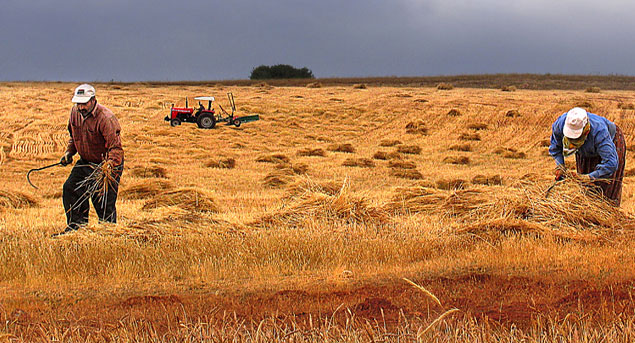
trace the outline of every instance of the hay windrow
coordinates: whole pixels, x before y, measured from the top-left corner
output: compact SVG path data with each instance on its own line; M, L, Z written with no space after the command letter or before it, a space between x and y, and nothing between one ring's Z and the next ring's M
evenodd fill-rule
M402 157L401 153L395 152L377 151L373 156L374 159L385 160L390 160L401 159Z
M375 164L371 159L365 158L348 158L342 164L343 166L352 167L374 168Z
M401 169L416 169L416 165L415 163L411 161L399 160L393 160L389 161L388 165L390 168Z
M148 198L156 194L170 190L174 189L174 184L167 180L157 178L153 179L147 179L142 181L138 181L125 186L119 193L122 198L131 200Z
M233 158L227 157L229 158L222 158L218 159L210 160L205 163L205 166L209 168L231 169L235 168L236 164L236 160Z
M264 187L271 188L280 188L294 181L293 174L294 174L292 170L289 174L289 170L285 169L281 169L270 173L263 178L262 183Z
M328 147L328 150L334 152L353 153L355 152L355 149L353 145L349 143L346 143L342 144L333 144Z
M466 165L471 163L469 157L465 156L448 156L443 159L443 162L450 164Z
M422 150L420 146L416 145L399 145L397 148L397 152L407 154L420 154Z
M303 148L305 149L298 150L296 154L298 156L312 156L325 157L326 153L323 149L319 148L314 148L316 149L310 148Z
M326 194L321 192L313 192L309 191L304 193L299 197L295 197L291 199L290 203L285 203L280 209L262 217L251 224L258 227L282 226L289 227L299 227L311 222L338 222L350 225L362 224L369 225L380 225L388 223L390 219L388 215L383 209L370 205L366 198L351 193L347 182L345 182L337 193L333 195Z
M152 165L148 166L138 166L133 168L125 172L135 177L144 178L167 178L167 170L163 167L156 165Z
M406 128L406 133L410 134L414 134L427 135L428 131L428 129L425 124L422 120L417 120L407 124L405 128Z
M39 201L34 197L25 193L20 192L16 191L0 190L0 210L7 209L18 209L39 207Z
M380 142L380 146L385 147L389 147L398 145L402 144L402 141L394 139L385 139Z
M280 153L276 154L264 155L257 157L256 162L269 163L288 163L290 162L290 158L283 154L278 154Z
M206 212L215 213L219 211L219 208L213 199L210 194L194 188L180 188L182 189L173 190L160 193L149 199L145 203L142 208L144 210L149 210L164 207L174 206L180 209L187 210L193 212Z
M466 143L462 144L455 144L449 147L449 150L453 151L457 151L470 152L473 150L471 145L469 143Z
M299 181L288 186L285 198L289 199L298 197L310 193L323 193L332 196L334 196L338 194L342 188L342 182L331 181L319 182L314 181L309 178L304 178Z
M415 180L419 180L423 179L423 176L418 170L414 169L405 169L393 168L390 174L393 176L406 179Z
M412 213L423 212L438 213L457 217L458 232L482 235L483 231L494 230L496 234L513 232L532 233L582 241L601 239L622 230L635 228L635 218L623 212L601 196L590 191L588 187L575 181L567 180L555 188L545 198L545 191L548 186L529 181L524 182L519 188L510 188L506 192L488 191L478 188L450 191L443 191L421 186L416 186L396 189L394 198L386 205L386 209L398 213Z

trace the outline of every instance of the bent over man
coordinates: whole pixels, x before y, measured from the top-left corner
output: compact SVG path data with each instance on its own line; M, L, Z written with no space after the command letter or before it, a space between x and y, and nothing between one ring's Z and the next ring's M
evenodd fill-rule
M67 223L65 230L53 236L71 232L88 223L89 213L89 197L92 202L100 221L115 223L117 218L116 209L116 204L119 181L123 170L124 154L120 137L121 128L117 119L109 109L97 103L94 86L83 84L76 88L72 100L75 104L71 111L68 126L70 137L67 149L60 162L63 165L71 164L74 156L77 152L80 158L73 168L63 187L63 202L66 213ZM87 180L93 171L95 166L103 163L109 164L109 169L113 171L114 182L109 183L107 191L102 194L91 194L88 188L91 181Z
M622 183L624 174L626 147L623 133L616 124L601 116L590 113L583 109L576 107L561 115L552 126L551 144L549 150L557 165L556 172L556 180L564 179L564 157L575 154L576 160L576 168L580 178L585 179L594 186L607 198L611 200L618 207L621 202Z

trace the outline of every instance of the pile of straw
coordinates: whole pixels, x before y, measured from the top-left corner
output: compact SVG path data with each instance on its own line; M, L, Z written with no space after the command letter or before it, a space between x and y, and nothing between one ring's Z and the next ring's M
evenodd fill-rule
M272 154L270 155L264 155L257 157L256 162L271 163L289 163L291 159L287 156L283 154Z
M263 186L269 188L280 188L290 183L294 180L293 176L293 172L289 173L287 170L283 169L281 170L277 170L270 173L265 176L262 181Z
M389 211L399 213L410 213L427 212L455 216L458 227L456 232L488 237L498 237L510 233L546 235L562 238L586 241L602 237L618 231L635 229L635 218L623 212L601 196L589 191L588 187L573 180L568 180L557 185L546 197L546 185L524 180L517 188L508 188L505 193L496 190L487 192L482 188L463 189L450 191L442 191L419 185L396 189L394 198L384 207Z
M383 209L370 205L365 198L351 194L348 183L346 181L336 194L329 194L317 191L306 191L297 197L289 198L291 203L286 203L278 210L264 216L252 223L252 225L260 227L278 226L287 227L301 227L312 222L337 222L347 224L358 224L379 225L388 223L389 217Z
M428 129L425 124L422 120L417 120L407 124L405 128L406 128L406 133L411 134L418 134L425 135L428 133Z
M236 164L236 160L233 158L230 157L226 158L222 158L218 159L210 160L205 163L205 166L209 168L231 169L235 168Z
M330 151L337 152L350 153L354 153L355 149L353 145L349 143L345 143L343 144L333 144L328 147L329 152Z
M219 211L219 208L209 194L194 188L182 188L180 189L167 191L158 194L152 198L146 201L142 208L144 210L149 210L164 207L174 206L191 212L209 212L214 213Z
M400 153L396 152L377 151L373 156L374 159L384 160L388 160L401 159L402 157Z
M287 191L284 199L290 199L301 198L308 194L313 193L321 193L333 196L337 195L341 191L343 183L334 181L316 182L309 178L304 178L299 181L287 187Z
M347 158L342 164L343 166L352 167L358 167L371 168L375 167L375 163L370 159L366 158Z
M138 181L125 186L119 194L123 198L132 200L139 199L143 199L148 198L154 195L174 188L174 184L168 180L160 179L147 179L149 180Z
M35 198L27 194L20 192L4 190L0 190L0 209L15 209L28 208L39 207L39 201Z
M147 166L143 167L139 166L131 169L126 172L135 177L146 178L167 178L167 170L160 166L156 165Z
M297 156L315 156L322 157L326 156L326 152L322 149L320 148L305 148L297 151Z

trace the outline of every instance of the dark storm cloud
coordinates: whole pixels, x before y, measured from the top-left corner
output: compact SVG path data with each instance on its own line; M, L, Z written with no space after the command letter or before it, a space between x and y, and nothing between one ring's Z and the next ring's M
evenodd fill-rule
M635 49L630 42L635 32L635 25L629 17L635 6L628 1L616 0L585 4L571 0L549 1L543 0L501 1L497 0L469 1L414 0L322 1L285 0L269 1L244 0L222 1L185 0L180 2L143 0L134 1L4 0L0 15L0 80L186 80L247 78L252 68L258 65L283 63L310 67L318 77L344 76L421 75L512 72L561 73L608 73L635 74L635 65L630 61Z

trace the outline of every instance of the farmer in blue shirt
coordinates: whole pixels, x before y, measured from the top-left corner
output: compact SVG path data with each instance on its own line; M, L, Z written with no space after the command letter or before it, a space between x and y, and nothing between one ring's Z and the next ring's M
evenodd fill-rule
M610 199L619 207L621 200L622 181L624 173L626 148L623 133L617 125L605 118L588 112L581 108L576 107L560 116L554 123L552 127L551 143L549 150L557 165L556 172L556 180L562 180L565 175L564 157L575 154L577 172L580 176L573 175L598 187L606 198Z

